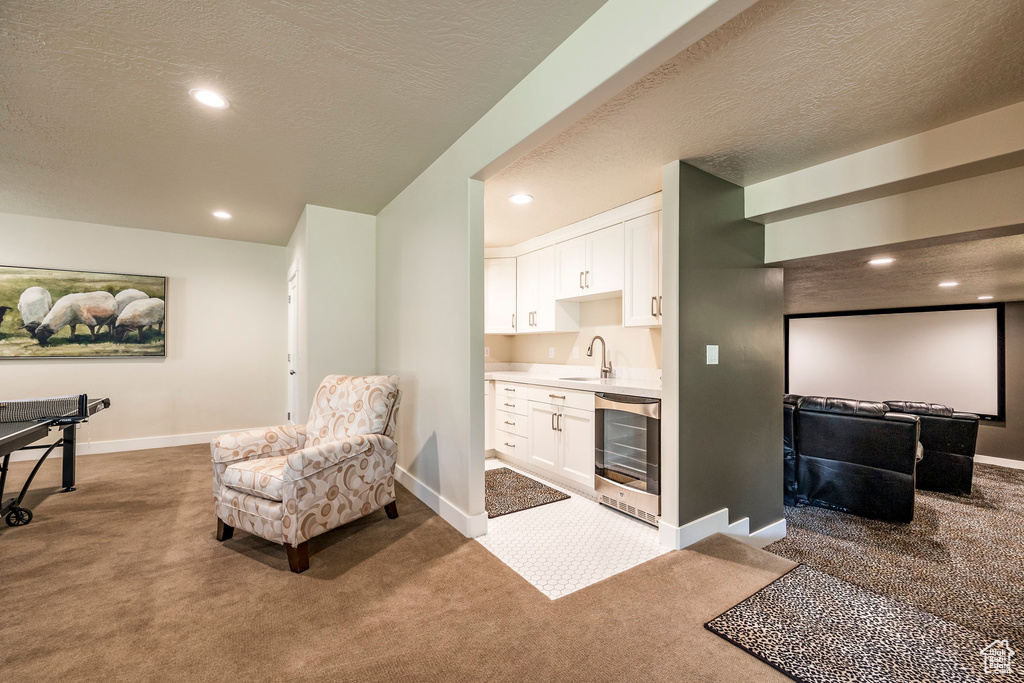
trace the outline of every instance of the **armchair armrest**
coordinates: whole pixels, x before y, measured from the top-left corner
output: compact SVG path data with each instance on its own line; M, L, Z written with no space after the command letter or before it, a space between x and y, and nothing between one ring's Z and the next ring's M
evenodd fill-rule
M397 444L389 437L379 434L368 434L348 438L338 441L326 443L295 451L288 455L283 474L284 481L293 481L307 477L319 471L339 464L350 458L377 449L381 454L395 458L397 451Z
M226 463L286 453L302 448L306 440L306 425L284 425L272 427L262 428L219 436L211 441L211 459L216 463Z

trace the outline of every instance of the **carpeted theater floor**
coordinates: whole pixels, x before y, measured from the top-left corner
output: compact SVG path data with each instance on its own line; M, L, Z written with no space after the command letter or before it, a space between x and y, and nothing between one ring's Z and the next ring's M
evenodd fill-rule
M666 555L561 599L552 602L472 540L463 537L405 490L399 489L399 520L387 520L382 510L310 542L311 568L301 576L291 574L282 548L241 532L223 545L214 540L209 453L203 445L79 458L78 492L58 495L59 459L46 464L27 503L36 516L29 526L0 530L0 679L14 681L281 681L766 681L786 681L786 677L703 628L702 624L760 589L792 567L792 562L721 536ZM12 465L13 484L20 484L28 472L28 462Z

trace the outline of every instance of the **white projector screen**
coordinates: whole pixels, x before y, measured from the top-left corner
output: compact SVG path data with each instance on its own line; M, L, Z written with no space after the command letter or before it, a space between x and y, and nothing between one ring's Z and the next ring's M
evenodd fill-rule
M965 309L819 317L794 317L788 319L788 389L790 393L882 401L903 400L945 404L957 410L993 417L999 415L1001 376L998 308Z

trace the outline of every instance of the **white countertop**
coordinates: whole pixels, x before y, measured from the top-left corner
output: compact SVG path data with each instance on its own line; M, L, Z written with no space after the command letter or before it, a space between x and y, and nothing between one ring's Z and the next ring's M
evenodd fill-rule
M661 398L661 381L648 379L614 378L603 379L579 377L584 373L577 369L574 374L572 369L565 371L565 377L571 377L571 379L540 373L524 371L485 371L485 381L501 381L595 392L604 392L648 398Z

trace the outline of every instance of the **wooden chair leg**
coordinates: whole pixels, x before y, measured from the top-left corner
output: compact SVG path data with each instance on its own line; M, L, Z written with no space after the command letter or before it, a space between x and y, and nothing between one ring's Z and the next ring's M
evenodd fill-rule
M384 506L385 511L389 519L395 519L398 517L397 502L393 500L392 502Z
M216 539L222 542L232 538L234 527L228 525L222 520L218 518L217 534Z
M308 541L300 544L296 547L289 545L285 545L291 571L295 573L301 573L309 568Z

